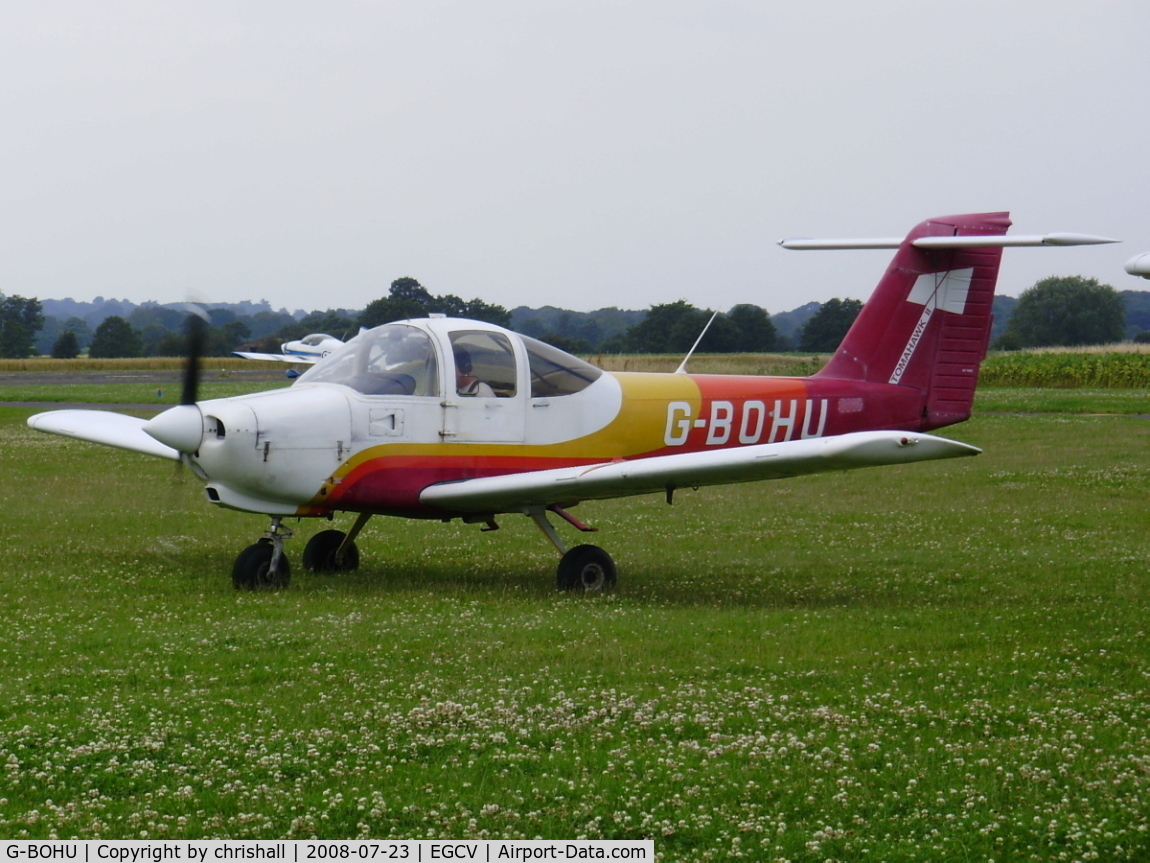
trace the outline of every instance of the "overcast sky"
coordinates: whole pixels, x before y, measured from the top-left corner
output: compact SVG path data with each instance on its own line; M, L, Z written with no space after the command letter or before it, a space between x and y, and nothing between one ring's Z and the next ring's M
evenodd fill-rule
M715 309L751 301L775 313L836 296L866 298L886 265L890 252L787 252L775 246L785 236L895 236L931 215L1010 209L1017 233L1084 232L1121 238L1118 247L1006 250L998 292L1015 295L1045 275L1086 274L1121 289L1150 289L1121 268L1127 258L1150 249L1150 4L1142 0L965 0L961 2L702 0L463 0L277 2L36 0L0 4L0 292L44 298L229 301L266 299L278 308L363 307L399 276L415 276L431 291L514 305L639 308L680 299Z

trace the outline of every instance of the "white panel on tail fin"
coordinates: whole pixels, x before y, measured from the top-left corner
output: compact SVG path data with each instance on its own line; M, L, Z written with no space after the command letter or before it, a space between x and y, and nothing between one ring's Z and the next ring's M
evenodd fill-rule
M889 380L892 385L899 383L934 312L939 309L956 314L963 314L973 275L973 268L919 275L906 300L925 307Z
M930 273L919 276L907 299L911 302L936 308L957 314L963 314L973 274L973 267L941 273Z

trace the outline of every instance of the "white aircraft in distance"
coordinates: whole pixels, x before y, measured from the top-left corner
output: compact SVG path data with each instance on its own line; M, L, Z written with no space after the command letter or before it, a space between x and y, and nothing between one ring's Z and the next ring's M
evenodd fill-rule
M293 363L313 364L326 357L345 344L342 340L326 334L318 333L307 335L301 339L284 342L281 346L281 354L233 351L234 355L247 359L277 361Z
M1143 278L1150 279L1150 252L1137 255L1126 262L1125 267L1125 271L1132 275L1139 276Z
M1007 238L1008 213L988 213L930 219L899 240L783 241L786 248L897 248L891 264L827 366L809 378L687 374L609 373L547 344L487 323L439 316L389 323L362 333L299 377L292 386L252 395L198 401L197 388L204 327L193 318L181 403L148 420L104 411L66 410L36 414L27 421L35 429L184 462L204 482L207 499L218 506L270 516L264 537L238 554L231 571L235 588L286 587L290 577L284 520L353 514L350 530L324 529L313 535L302 552L305 569L323 571L356 570L360 558L354 540L373 515L469 522L495 531L501 514L521 514L531 519L559 552L558 585L563 590L598 592L616 584L616 566L604 549L585 544L568 549L549 517L554 515L579 531L594 530L567 512L582 501L661 492L670 504L677 489L975 455L980 449L926 433L968 419L990 331L992 303L1003 247L1105 243L1105 238L1064 234Z

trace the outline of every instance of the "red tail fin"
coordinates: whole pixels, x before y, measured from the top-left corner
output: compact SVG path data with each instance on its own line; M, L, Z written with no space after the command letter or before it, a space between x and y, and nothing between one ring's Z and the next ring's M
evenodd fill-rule
M981 362L985 355L990 331L992 306L1002 249L982 247L931 249L916 247L913 241L926 237L975 236L1002 236L1011 224L1007 212L933 218L915 227L902 242L884 276L828 365L815 377L874 382L918 389L924 396L923 430L963 421L969 417Z

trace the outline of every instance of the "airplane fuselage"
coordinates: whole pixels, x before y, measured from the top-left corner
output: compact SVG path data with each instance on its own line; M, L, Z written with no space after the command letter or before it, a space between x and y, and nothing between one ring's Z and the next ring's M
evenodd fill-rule
M318 516L337 511L367 512L422 518L450 517L453 513L420 503L420 493L432 483L821 437L874 429L924 430L920 394L906 387L817 380L812 378L606 373L581 392L552 397L475 399L460 396L366 395L336 383L305 384L253 396L202 402L207 432L193 461L207 481L208 498L224 506L289 515Z

